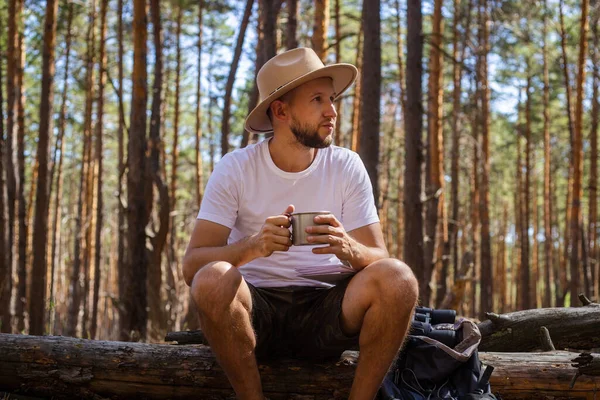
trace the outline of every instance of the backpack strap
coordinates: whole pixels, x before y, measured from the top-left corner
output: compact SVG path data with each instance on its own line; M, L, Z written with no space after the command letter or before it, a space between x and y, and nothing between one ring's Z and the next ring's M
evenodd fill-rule
M493 373L494 367L490 365L487 365L477 384L477 388L484 391L488 383L492 373Z

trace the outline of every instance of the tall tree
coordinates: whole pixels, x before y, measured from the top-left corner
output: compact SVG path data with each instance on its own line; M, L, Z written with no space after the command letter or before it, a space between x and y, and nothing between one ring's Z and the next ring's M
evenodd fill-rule
M18 33L17 28L19 15L18 13L17 0L8 0L8 16L7 20L8 30L6 60L6 72L7 112L6 125L7 133L4 153L6 170L7 204L7 209L8 213L7 220L7 257L8 273L12 278L12 271L14 263L14 255L13 255L15 232L17 184L15 166L13 159L14 149L14 142L16 138L15 127L16 129L15 118L16 97L15 94L17 61Z
M592 0L590 5L592 10L591 15L591 19L592 43L590 51L593 69L592 84L592 96L591 101L592 105L591 116L590 141L589 213L588 237L589 243L589 258L592 262L592 277L594 282L588 291L596 296L600 295L600 266L598 257L597 218L598 211L597 207L598 167L598 130L600 107L600 103L598 99L598 93L600 82L600 58L599 54L600 50L600 36L598 30L598 25L600 22L600 11L597 0Z
M335 17L334 21L335 31L335 62L340 64L341 60L341 30L340 23L341 19L340 12L340 0L335 0ZM335 104L336 110L338 115L337 116L335 129L334 142L336 145L341 146L342 144L342 133L341 129L342 113L342 101L341 96L336 99ZM293 0L290 4L295 1L297 0Z
M579 241L580 227L582 223L581 202L583 195L582 185L583 171L583 134L582 129L584 85L585 80L588 24L588 15L589 0L582 0L581 5L580 35L578 65L578 71L576 89L576 98L574 120L574 136L572 152L573 170L572 219L571 220L571 254L570 260L571 280L570 285L571 301L571 305L575 305L578 295L580 279L579 278L580 272L579 265L580 261L579 252Z
M518 296L520 309L531 309L531 298L530 294L531 290L530 252L529 231L530 224L531 182L531 132L532 78L530 71L530 59L527 58L526 63L527 75L525 95L526 96L525 113L525 126L524 130L525 144L525 151L524 180L521 187L521 211L522 215L521 228L521 259L519 279L519 289Z
M98 307L101 273L101 262L102 240L101 236L103 223L103 198L102 194L103 182L103 151L104 97L104 88L106 81L106 44L107 24L106 24L108 4L108 0L102 0L100 8L100 37L98 86L96 132L95 152L96 164L96 216L95 239L94 282L90 336L93 340L96 338L98 319Z
M16 315L17 319L17 329L20 333L25 327L25 313L27 306L27 244L29 236L29 227L27 215L27 201L25 196L26 174L26 159L24 115L24 95L25 95L23 83L24 77L24 61L25 55L23 33L19 31L18 36L16 74L16 83L15 88L17 120L16 126L17 134L17 202L18 206L17 215L18 224L17 265L17 273L19 281L17 289ZM23 4L23 0L19 0L17 6L17 21L21 21L22 17ZM33 174L34 176L37 170L34 162ZM31 179L32 185L37 179Z
M287 7L287 11L288 17L287 21L286 38L286 48L289 49L298 48L297 31L298 5L298 0L286 0Z
M11 315L10 308L12 285L13 285L12 276L12 270L8 255L11 251L8 246L9 240L8 236L6 208L5 175L5 156L4 158L6 144L4 120L3 116L0 120L0 253L0 333L11 333ZM4 115L3 107L4 101L2 71L2 65L0 61L0 116ZM3 28L2 23L2 16L0 16L0 32ZM2 49L0 46L0 53Z
M481 231L481 290L480 313L491 311L493 308L493 286L492 282L493 268L492 262L489 211L489 201L490 149L489 140L490 114L489 109L490 91L488 79L489 30L488 24L489 18L487 0L480 0L479 10L480 14L479 28L480 30L481 50L479 67L482 87L481 90L481 121L482 171L480 205Z
M246 30L249 22L254 2L254 0L247 0L244 12L238 34L237 41L226 85L223 110L221 128L221 156L225 155L229 150L229 135L230 127L231 105L231 99L233 92L233 87L237 70L239 63L245 37Z
M123 177L125 173L125 150L124 139L125 117L123 93L124 71L124 55L123 32L123 0L118 0L117 15L118 67L118 88L117 92L118 96L119 115L118 122L118 168L117 191L117 216L118 230L117 265L120 266L124 265L126 261L125 250L125 214L123 186ZM122 293L124 289L124 274L119 274L118 278L119 292Z
M48 165L49 139L51 127L51 111L53 100L53 87L55 67L56 21L56 16L58 9L58 0L47 0L46 5L44 32L43 58L40 106L40 125L38 141L37 157L39 161L38 184L37 186L33 244L34 252L32 270L32 291L36 295L32 295L30 313L30 333L36 335L44 334L44 326L46 291L48 209L49 205L48 190Z
M325 61L327 57L328 44L327 39L327 34L329 27L330 12L329 11L329 0L314 0L315 9L314 18L314 24L312 38L312 47L322 61ZM363 2L363 8L365 5Z
M405 142L406 158L405 156L404 189L404 216L405 226L403 258L412 269L420 283L420 292L425 294L425 286L430 283L423 280L424 261L423 244L423 228L421 194L422 136L422 123L423 107L421 102L422 92L422 56L423 52L422 31L422 5L420 0L407 0L407 42L406 87Z
M87 46L86 55L86 72L85 79L86 95L83 134L82 159L81 172L79 179L79 185L77 205L77 213L75 222L73 262L73 267L71 272L70 295L66 335L72 336L76 334L80 309L83 296L88 295L84 285L82 293L81 280L85 281L86 266L85 257L87 243L86 238L87 229L85 225L92 225L87 223L87 193L90 189L88 176L91 165L91 133L94 90L94 63L95 51L94 47L95 37L95 0L90 4L86 37ZM85 323L81 331L85 333Z
M365 61L361 73L362 84L361 89L361 133L359 155L360 155L369 175L377 203L379 190L377 166L379 162L379 152L380 142L379 137L380 115L381 81L381 31L380 0L364 0L363 5L364 11L363 15L364 37L363 57Z
M544 83L543 96L543 107L544 123L543 127L544 135L544 256L545 263L544 272L544 293L542 307L551 307L551 289L550 291L552 264L553 259L552 252L553 247L552 228L552 211L553 213L551 190L551 159L550 136L549 96L550 95L549 76L547 40L547 0L544 0L543 19L543 46L542 50L543 56L543 79Z
M443 74L442 43L443 33L442 0L435 0L434 5L431 40L429 64L429 79L428 88L429 92L428 113L428 146L427 151L428 157L426 182L428 202L426 208L426 238L424 253L424 281L430 282L434 268L434 264L439 260L434 260L434 253L440 242L437 237L438 219L441 215L443 221L444 198L443 194L444 186L443 153L444 155L442 122L443 114ZM430 304L431 292L430 285L425 285L425 292L421 292L421 297L424 304ZM441 280L445 281L446 275L441 275Z
M196 163L196 193L197 209L199 209L202 198L203 188L203 168L201 151L202 133L202 121L201 98L202 57L203 18L204 1L200 0L198 8L198 29L197 52L197 71L196 94L196 115L195 138L195 147L196 153L195 157Z
M170 206L169 191L161 170L161 149L165 148L161 137L163 102L162 96L163 80L163 42L162 25L159 0L151 0L150 5L150 12L153 29L154 57L154 76L151 111L151 119L149 137L149 146L150 152L147 165L149 177L148 181L154 184L147 186L147 205L149 214L152 214L152 208L155 203L153 186L156 186L159 197L158 223L159 229L155 230L150 238L152 244L149 257L148 286L149 291L148 295L149 317L153 327L161 329L166 329L167 319L161 299L162 277L161 259L169 230L169 215L171 210Z
M147 69L147 12L145 0L133 0L133 34L134 54L132 80L132 93L128 153L129 167L127 176L128 192L128 230L127 234L128 254L128 261L122 272L126 273L125 286L125 292L120 294L122 305L120 317L120 339L125 340L131 340L138 336L142 340L146 339L147 305L146 289L148 261L146 255L146 235L145 231L148 220L148 211L146 207L145 192L146 183L144 178L145 170L146 135Z
M72 35L72 28L74 9L73 3L69 3L68 8L67 23L65 43L65 61L63 75L63 84L61 104L58 126L58 136L55 145L53 161L53 165L50 176L50 182L52 182L56 171L56 185L54 193L54 207L51 232L52 232L51 256L50 261L51 269L50 280L51 278L50 295L51 302L56 302L55 297L56 265L58 258L61 234L61 201L62 197L64 176L63 172L65 141L65 134L67 122L67 103L69 83L70 62ZM56 306L49 309L49 319L51 331L54 325L56 310ZM58 156L58 166L56 169L57 160Z

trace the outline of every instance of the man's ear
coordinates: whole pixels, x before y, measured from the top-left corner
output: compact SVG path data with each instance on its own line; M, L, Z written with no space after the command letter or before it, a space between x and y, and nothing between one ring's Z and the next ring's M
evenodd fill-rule
M288 116L288 107L286 103L280 100L276 100L271 103L270 107L271 113L274 119L281 120L285 120Z

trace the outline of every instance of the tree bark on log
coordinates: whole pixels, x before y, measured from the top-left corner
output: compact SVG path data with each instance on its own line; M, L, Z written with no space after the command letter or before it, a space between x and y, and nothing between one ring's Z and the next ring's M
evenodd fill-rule
M546 327L554 344L557 349L574 349L587 350L600 347L600 308L595 302L583 307L571 308L555 308L533 309L498 315L493 313L487 313L488 320L481 322L478 326L482 335L482 341L479 348L482 351L509 351L513 352L532 351L540 348L538 333L541 327Z
M97 399L108 397L112 399L140 398L155 399L182 399L186 398L219 399L232 399L234 394L223 372L217 363L210 348L202 345L188 346L88 340L56 336L33 336L0 334L0 390L36 396L51 396L55 399L68 398ZM583 375L578 377L572 390L570 386L579 370L570 365L576 361L577 353L562 351L537 353L480 353L481 361L495 367L490 382L494 393L499 393L503 399L541 399L547 396L592 399L595 392L600 391L600 377ZM341 360L321 363L295 360L279 360L259 365L265 395L273 400L282 399L310 400L331 399L347 399L359 352L347 351L342 356ZM595 360L600 355L594 354L591 361ZM587 358L580 361L587 363Z

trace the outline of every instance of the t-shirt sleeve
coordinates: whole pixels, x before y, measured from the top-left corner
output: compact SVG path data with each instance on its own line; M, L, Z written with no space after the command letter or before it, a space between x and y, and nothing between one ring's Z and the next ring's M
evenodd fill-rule
M351 231L358 228L378 222L379 220L375 204L371 182L365 167L357 153L351 153L350 161L346 169L343 173L343 178L346 184L342 208L342 223L346 231Z
M215 168L208 181L197 218L198 219L203 219L220 224L232 229L237 219L239 200L239 187L240 183L239 168L233 157L228 153L216 164Z

